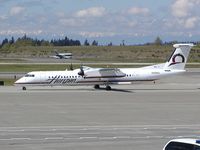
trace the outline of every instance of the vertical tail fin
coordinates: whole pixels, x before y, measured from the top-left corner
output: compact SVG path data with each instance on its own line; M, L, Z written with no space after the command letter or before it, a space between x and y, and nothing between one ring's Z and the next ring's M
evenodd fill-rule
M189 54L189 53L191 49L194 45L192 44L175 44L172 46L176 48L175 49L171 55L169 59L165 64L164 69L169 69L184 70Z
M57 56L59 54L56 49L54 51Z

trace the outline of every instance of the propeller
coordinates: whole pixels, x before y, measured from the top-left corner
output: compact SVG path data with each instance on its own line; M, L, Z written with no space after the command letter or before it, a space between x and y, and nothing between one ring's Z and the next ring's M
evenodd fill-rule
M79 70L78 75L83 76L84 76L84 72L82 64L80 67L80 72Z

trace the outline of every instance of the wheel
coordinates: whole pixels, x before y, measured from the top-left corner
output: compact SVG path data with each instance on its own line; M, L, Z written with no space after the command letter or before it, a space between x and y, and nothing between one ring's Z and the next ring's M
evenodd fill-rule
M22 87L22 90L26 90L26 87Z
M109 91L111 90L111 88L108 84L108 86L106 86L106 90Z
M101 87L98 85L94 85L95 90L96 89L99 89Z

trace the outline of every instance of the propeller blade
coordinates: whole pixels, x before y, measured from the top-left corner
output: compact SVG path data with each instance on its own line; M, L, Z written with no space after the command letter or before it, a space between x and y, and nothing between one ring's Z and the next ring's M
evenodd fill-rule
M84 76L84 72L82 64L80 67L80 72L79 70L78 75L83 76Z

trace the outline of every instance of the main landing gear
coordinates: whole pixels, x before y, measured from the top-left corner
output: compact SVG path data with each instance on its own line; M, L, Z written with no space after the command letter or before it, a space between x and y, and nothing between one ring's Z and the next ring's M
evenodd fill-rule
M108 91L112 90L110 89L112 88L108 85L107 84L105 89ZM95 90L96 89L100 89L100 87L97 83L97 85L94 85Z
M111 88L108 84L106 87L107 92L108 91L112 90L111 89Z
M26 87L22 87L22 90L26 90Z

